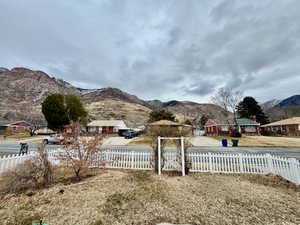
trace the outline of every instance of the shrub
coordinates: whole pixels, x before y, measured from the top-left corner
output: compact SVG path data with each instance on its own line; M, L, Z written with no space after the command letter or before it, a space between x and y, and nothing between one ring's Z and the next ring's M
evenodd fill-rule
M48 155L45 150L43 145L40 145L38 149L38 155L29 160L27 160L4 174L2 178L2 186L1 191L7 193L19 193L25 191L29 189L34 189L38 188L43 187L51 183L53 178L53 170L51 164L48 159Z
M243 136L242 135L239 131L236 130L232 131L232 132L230 136L233 137L239 138Z

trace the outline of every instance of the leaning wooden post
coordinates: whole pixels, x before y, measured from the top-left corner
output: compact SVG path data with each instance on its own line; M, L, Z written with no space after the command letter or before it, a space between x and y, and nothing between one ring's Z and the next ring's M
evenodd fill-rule
M182 166L182 176L185 176L185 162L184 147L184 137L181 137L181 152Z
M300 171L297 167L297 160L294 158L290 158L289 160L290 162L292 173L294 177L295 181L296 184L299 185L300 185Z
M268 172L273 174L274 172L273 164L273 160L272 156L268 153L266 155L267 158Z
M159 135L158 140L158 174L161 175L161 144L160 146L161 143L161 139Z

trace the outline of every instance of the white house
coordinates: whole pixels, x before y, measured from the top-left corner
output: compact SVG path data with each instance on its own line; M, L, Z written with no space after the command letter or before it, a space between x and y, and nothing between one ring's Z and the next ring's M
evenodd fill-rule
M97 120L90 122L87 126L87 131L88 133L101 134L120 134L125 131L129 130L129 129L126 125L123 120Z

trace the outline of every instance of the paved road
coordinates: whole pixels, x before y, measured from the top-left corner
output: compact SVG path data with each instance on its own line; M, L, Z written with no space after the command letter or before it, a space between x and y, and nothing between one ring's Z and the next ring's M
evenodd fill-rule
M20 147L20 143L18 142L0 142L0 155L7 154L15 154L19 153ZM38 144L37 143L33 143L27 142L29 146L29 151L36 151L37 149ZM62 146L56 145L47 145L46 149L53 149L61 147Z
M133 140L134 140L134 138L132 139L126 139L123 137L109 137L105 139L103 143L103 145L107 146L108 145L126 145Z
M286 148L264 147L240 147L236 148L230 147L225 148L221 147L190 147L187 151L196 152L209 152L232 153L249 153L262 154L269 153L273 155L278 155L283 157L292 158L296 158L300 161L300 148ZM15 154L19 152L20 147L19 143L15 142L0 142L0 154ZM146 146L118 146L113 148L126 151L137 151L141 152L142 151L147 152L151 151L151 148ZM29 151L36 151L37 147L37 143L29 143ZM56 145L47 145L46 149L56 149L62 146ZM177 149L173 147L168 147L167 150L170 151L174 151ZM105 146L111 149L113 146Z
M193 146L204 146L208 147L212 146L215 147L219 147L220 145L220 141L217 140L213 138L204 136L196 136L189 138L189 140Z

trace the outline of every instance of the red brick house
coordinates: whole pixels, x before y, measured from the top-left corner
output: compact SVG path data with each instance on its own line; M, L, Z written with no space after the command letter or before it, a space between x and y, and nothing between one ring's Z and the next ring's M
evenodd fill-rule
M300 136L300 117L294 117L287 119L263 125L262 127L261 125L261 131L262 133L266 133L274 135L294 136Z
M228 136L235 130L236 126L233 120L231 119L225 121L209 119L204 126L206 134L209 136ZM239 132L245 135L260 135L260 131L259 126L261 125L254 120L243 118L239 118L241 119L237 119L237 128Z
M25 121L17 121L13 122L1 122L0 125L0 133L2 134L19 133L24 133L28 132L30 127L31 127L31 124Z

